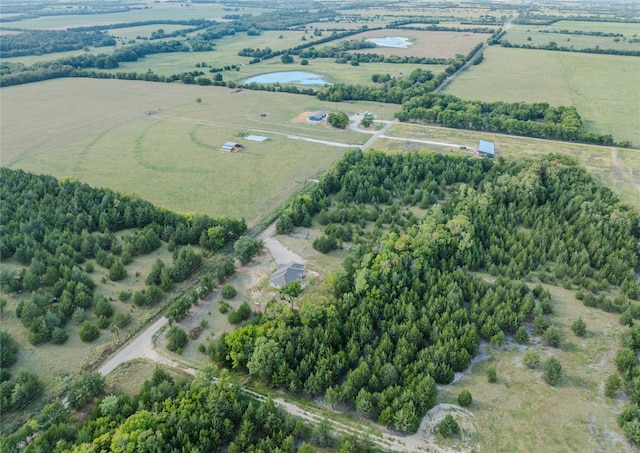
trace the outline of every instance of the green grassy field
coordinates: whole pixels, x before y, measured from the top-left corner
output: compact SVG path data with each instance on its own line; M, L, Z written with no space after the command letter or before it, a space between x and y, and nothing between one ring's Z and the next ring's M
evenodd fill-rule
M572 21L562 20L547 26L548 29L555 30L583 31L592 32L615 33L623 34L625 38L630 38L640 33L637 23L596 22L584 21Z
M584 35L574 35L555 33L546 33L542 31L553 29L559 30L566 29L581 29L578 27L564 27L555 25L555 27L544 26L516 25L512 26L503 39L515 45L522 45L545 46L551 42L555 42L559 46L573 48L577 50L598 47L602 49L609 49L631 51L640 51L640 43L632 43L621 38L592 36ZM624 30L630 39L632 34L630 28L625 27L620 30ZM622 31L618 32L614 26L610 32L622 33ZM584 30L587 31L602 31L602 28L593 30ZM617 25L632 25L630 24L614 24ZM572 23L568 21L564 23Z
M446 88L445 92L469 99L477 99L485 101L528 102L548 102L553 105L574 105L580 113L587 130L604 134L612 133L616 141L631 140L636 147L640 146L640 108L640 85L638 75L640 71L640 59L631 57L503 48L494 46L487 49L483 63L464 72Z
M140 21L165 20L215 19L231 13L223 9L223 5L215 4L190 4L187 8L184 4L168 3L153 3L151 8L143 9L135 9L125 12L103 14L46 16L7 23L9 28L35 29L62 29L85 26L136 22ZM243 8L242 14L257 14L269 10L260 8Z
M339 158L346 149L287 138L289 134L356 145L364 143L369 135L347 130L336 130L323 123L312 124L296 119L305 112L339 109L351 114L357 111L371 111L384 118L391 118L398 106L373 103L326 103L309 96L247 91L238 92L225 88L159 84L113 80L63 79L3 89L2 118L3 165L56 176L76 176L82 181L120 191L135 193L155 203L180 212L194 211L216 216L223 214L245 218L250 225L255 225L297 190ZM220 153L219 148L225 141L239 141L245 146L239 153ZM245 141L240 136L243 132L269 136L270 140L262 143ZM69 115L56 115L61 110Z

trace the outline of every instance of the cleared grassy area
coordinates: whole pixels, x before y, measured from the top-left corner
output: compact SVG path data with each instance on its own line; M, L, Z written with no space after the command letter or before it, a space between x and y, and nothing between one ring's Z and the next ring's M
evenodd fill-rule
M485 51L483 64L473 66L458 77L444 91L468 99L477 99L485 101L526 102L547 102L553 105L574 105L580 113L587 130L603 134L611 133L616 141L629 140L640 147L640 108L640 85L638 77L640 73L640 58L630 57L521 49L512 49L493 46Z
M397 48L381 47L361 49L353 52L362 53L373 53L388 56L392 55L440 58L451 58L458 54L466 55L477 45L488 38L490 34L479 34L467 32L447 32L392 29L394 30L375 30L357 34L342 40L352 40L372 38L397 37L404 37L413 42L409 48Z
M341 156L346 149L288 138L287 134L356 145L364 143L370 136L357 132L333 129L324 123L312 124L295 119L304 112L339 109L350 114L360 111L371 111L384 118L391 118L398 106L366 102L337 104L318 101L315 97L222 88L110 80L62 79L3 89L1 140L3 144L2 164L59 177L74 176L93 185L132 193L176 211L243 217L252 226ZM239 141L245 146L239 153L220 153L219 148L225 141ZM261 143L242 140L242 132L269 136L270 140ZM61 110L69 115L58 115Z
M504 39L515 45L522 45L545 46L551 42L555 42L558 46L579 49L595 48L631 51L636 51L640 50L640 43L631 43L619 37L607 37L583 35L574 35L555 33L549 33L543 32L552 28L547 26L515 25L507 31ZM552 29L560 30L567 29L561 26L557 26ZM601 29L592 31L603 31ZM611 33L614 31L607 31L606 32Z
M621 200L639 209L640 205L640 151L632 149L621 149L533 139L521 137L418 125L398 124L386 133L385 136L410 138L420 140L465 145L469 150L463 151L451 146L442 146L383 139L377 140L372 147L376 149L391 152L400 152L426 150L458 154L470 155L477 145L479 140L487 140L495 143L497 155L506 157L537 156L552 153L561 153L571 155L602 184L612 189Z
M539 337L532 335L528 346L510 345L499 351L488 346L486 359L474 364L457 383L442 387L439 396L441 402L457 404L457 395L464 388L468 388L474 397L470 409L473 415L473 428L465 434L474 444L478 443L481 451L502 452L534 452L597 451L626 452L630 448L614 420L622 408L622 402L604 396L603 383L609 374L615 371L614 359L619 333L624 329L618 323L618 316L586 307L573 297L573 292L556 287L549 287L554 305L552 323L564 331L567 337L559 349L549 347L541 343ZM543 362L548 356L555 355L563 366L563 380L555 387L551 387L543 381L541 367L531 370L521 362L527 348L537 349ZM570 330L570 326L580 316L587 323L587 334L584 338L576 337ZM487 382L486 370L490 364L497 368L498 382L493 384Z

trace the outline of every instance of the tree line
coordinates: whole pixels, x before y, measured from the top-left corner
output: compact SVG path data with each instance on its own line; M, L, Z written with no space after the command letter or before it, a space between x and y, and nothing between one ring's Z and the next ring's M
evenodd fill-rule
M6 58L30 55L38 55L82 49L89 46L98 47L116 46L116 42L114 38L105 33L98 31L75 32L62 30L26 30L19 33L6 35L0 42L0 58Z
M575 107L558 106L554 107L546 103L517 103L469 101L450 95L427 93L410 99L404 102L400 111L396 113L396 118L403 122L412 121L440 124L444 126L465 129L490 131L531 137L583 142L601 145L615 145L629 148L632 144L627 141L616 143L610 134L600 134L584 131L582 119Z

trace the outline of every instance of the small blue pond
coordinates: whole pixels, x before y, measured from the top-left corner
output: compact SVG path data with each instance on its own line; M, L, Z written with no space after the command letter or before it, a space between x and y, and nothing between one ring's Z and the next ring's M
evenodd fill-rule
M272 84L274 83L304 85L324 85L330 83L321 78L321 76L313 73L301 71L287 71L285 72L277 72L262 74L249 78L244 81L245 84L250 84L254 82L260 84Z
M385 37L381 38L369 38L365 41L371 42L377 45L382 47L403 48L407 48L412 45L411 41L407 38L403 37Z

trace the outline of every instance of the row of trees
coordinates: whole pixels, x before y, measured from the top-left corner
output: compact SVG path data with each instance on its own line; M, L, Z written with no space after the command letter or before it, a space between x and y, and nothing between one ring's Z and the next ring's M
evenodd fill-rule
M450 95L427 93L404 101L401 110L395 114L400 121L413 121L440 124L448 127L506 133L531 137L577 141L602 145L632 146L630 142L615 143L612 136L584 131L582 119L575 107L558 106L554 107L546 103L516 103L469 101Z
M0 58L6 58L30 55L38 55L76 50L82 49L89 46L100 47L115 46L116 42L114 38L100 31L87 31L77 32L66 30L28 30L18 33L5 35L0 43Z

